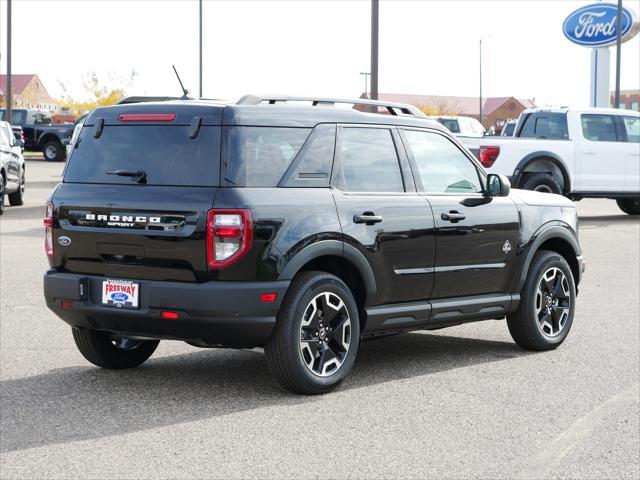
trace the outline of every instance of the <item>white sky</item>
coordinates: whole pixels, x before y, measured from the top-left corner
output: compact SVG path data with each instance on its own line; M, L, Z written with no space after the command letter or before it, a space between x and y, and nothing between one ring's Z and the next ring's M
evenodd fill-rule
M568 13L593 1L516 0L490 1L433 0L411 1L380 1L380 92L478 96L478 39L487 37L483 54L484 96L534 97L539 105L587 105L589 96L590 49L571 44L562 34L562 22ZM246 93L277 93L356 97L364 90L364 78L358 73L370 70L370 1L244 1L204 0L204 96L234 99ZM38 73L52 96L60 96L59 80L79 89L81 75L93 70L103 79L114 74L126 77L133 68L139 73L128 94L178 95L180 91L170 65L175 64L189 90L198 95L198 2L194 0L13 0L13 73ZM640 35L622 46L622 89L640 88ZM6 0L0 1L0 31L1 73L6 73ZM611 48L611 90L615 85L615 48ZM640 11L640 0L624 1L625 7Z

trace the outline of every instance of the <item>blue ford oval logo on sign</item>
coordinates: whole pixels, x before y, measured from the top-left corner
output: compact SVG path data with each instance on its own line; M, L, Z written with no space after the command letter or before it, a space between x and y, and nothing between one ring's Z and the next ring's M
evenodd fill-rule
M591 47L602 47L611 45L616 42L617 14L617 6L612 4L600 3L589 5L576 10L567 17L563 24L564 35L571 41L579 45ZM633 37L638 31L638 24L634 14L623 6L621 24L621 35L622 41L626 41Z
M130 297L126 294L121 292L116 292L111 294L111 297L114 301L119 302L126 302L129 298Z

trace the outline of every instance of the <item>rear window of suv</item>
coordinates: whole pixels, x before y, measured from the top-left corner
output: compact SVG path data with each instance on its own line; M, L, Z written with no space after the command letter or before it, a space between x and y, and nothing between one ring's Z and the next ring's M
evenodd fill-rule
M110 184L135 184L138 179L106 173L118 170L145 171L148 185L183 186L219 186L220 127L202 126L194 139L190 138L189 126L143 125L134 126L105 126L97 139L94 135L97 127L84 127L69 159L64 178L64 182Z

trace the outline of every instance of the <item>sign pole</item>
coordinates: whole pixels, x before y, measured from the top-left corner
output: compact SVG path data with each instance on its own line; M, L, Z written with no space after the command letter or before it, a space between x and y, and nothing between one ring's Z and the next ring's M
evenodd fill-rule
M370 98L374 100L378 100L378 40L379 18L379 0L372 0L371 7L372 7L371 14L371 65L370 94Z
M615 102L614 104L615 108L620 108L620 84L621 62L621 41L622 19L622 0L618 0L617 12L616 31L616 75L615 98Z
M5 96L7 105L6 106L6 120L10 125L12 122L12 83L11 60L11 55L12 47L11 43L12 33L11 34L12 19L11 0L7 0L7 91Z

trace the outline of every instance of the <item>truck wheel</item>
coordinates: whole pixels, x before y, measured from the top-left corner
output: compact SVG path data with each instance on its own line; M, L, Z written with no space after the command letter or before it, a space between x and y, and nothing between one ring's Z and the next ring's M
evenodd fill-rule
M535 254L529 269L526 282L521 292L521 299L517 310L507 316L507 322L510 333L514 341L524 349L539 351L555 349L564 341L571 327L575 310L576 288L572 272L566 260L559 254L549 251L540 251Z
M26 182L24 168L21 173L20 182L20 186L17 191L8 195L10 205L15 206L19 206L23 205L24 201L25 184Z
M522 184L523 189L536 191L546 193L552 193L562 195L562 188L552 175L544 173L538 173L527 176Z
M50 161L60 161L64 160L65 152L64 146L58 141L54 140L48 142L43 145L42 150L45 160Z
M346 377L352 368L357 354L360 333L358 312L356 303L350 290L338 277L322 272L304 272L295 278L291 285L278 314L275 330L265 346L266 359L271 372L283 387L294 392L306 394L320 394L330 392Z
M4 177L0 174L0 215L4 214L4 210L5 190Z
M631 215L640 215L640 199L618 199L616 201L619 208L625 213Z
M72 328L74 340L79 351L88 361L97 366L108 369L123 369L136 367L146 361L153 353L159 344L159 340L136 340L107 333L92 330Z

